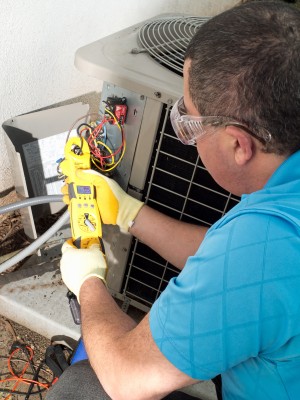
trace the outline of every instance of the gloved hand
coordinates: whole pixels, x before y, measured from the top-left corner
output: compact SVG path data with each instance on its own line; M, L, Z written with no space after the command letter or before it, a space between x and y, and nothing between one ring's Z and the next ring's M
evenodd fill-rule
M99 244L96 244L95 240L91 238L91 243L89 247L84 249L79 249L74 246L71 239L70 239L64 243L62 247L62 257L60 262L60 266L62 278L65 284L77 297L79 302L79 295L80 287L87 278L95 276L103 280L106 285L106 280L107 266L105 257L100 248Z
M104 224L119 225L121 232L128 232L128 230L144 203L128 195L114 180L103 175L93 170L84 170L78 169L76 172L77 177L95 186L96 188L96 198L102 220ZM62 189L64 196L63 201L68 204L69 200L66 185ZM63 161L60 166L63 173Z

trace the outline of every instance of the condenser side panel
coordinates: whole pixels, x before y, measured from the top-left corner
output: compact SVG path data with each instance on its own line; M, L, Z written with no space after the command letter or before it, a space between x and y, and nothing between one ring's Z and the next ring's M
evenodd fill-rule
M162 111L163 103L149 98L147 98L140 130L139 138L137 144L130 178L130 182L131 187L140 189L143 192L145 185L153 150L155 141L159 127L160 119Z

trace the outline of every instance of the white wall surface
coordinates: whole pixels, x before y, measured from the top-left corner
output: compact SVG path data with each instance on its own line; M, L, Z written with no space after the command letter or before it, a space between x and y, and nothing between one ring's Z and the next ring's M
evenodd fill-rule
M74 66L74 54L78 48L138 22L162 13L175 12L204 16L212 16L237 4L237 0L114 0L107 1L101 0L0 0L0 104L0 144L1 152L0 165L1 169L0 182L0 193L13 186L9 162L4 143L4 133L1 129L2 123L12 117L52 105L91 92L101 90L102 82L78 72Z

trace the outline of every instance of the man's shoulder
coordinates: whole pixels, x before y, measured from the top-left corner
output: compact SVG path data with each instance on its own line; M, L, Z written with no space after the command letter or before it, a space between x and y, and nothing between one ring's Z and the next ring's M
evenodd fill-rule
M279 194L269 195L263 191L243 197L239 204L232 209L211 227L211 230L222 229L231 229L231 226L237 223L242 227L246 227L249 225L258 227L272 221L273 224L281 226L281 228L291 229L295 229L300 232L300 214L299 197Z

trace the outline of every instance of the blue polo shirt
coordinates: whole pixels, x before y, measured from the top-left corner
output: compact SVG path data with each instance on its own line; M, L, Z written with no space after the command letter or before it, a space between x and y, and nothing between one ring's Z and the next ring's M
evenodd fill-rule
M196 379L206 380L222 373L223 399L249 399L253 400L280 399L300 399L300 151L290 157L277 169L263 189L249 195L242 196L241 202L210 228L195 255L189 258L182 272L170 281L166 289L154 304L150 312L150 328L155 342L166 358L181 371Z

